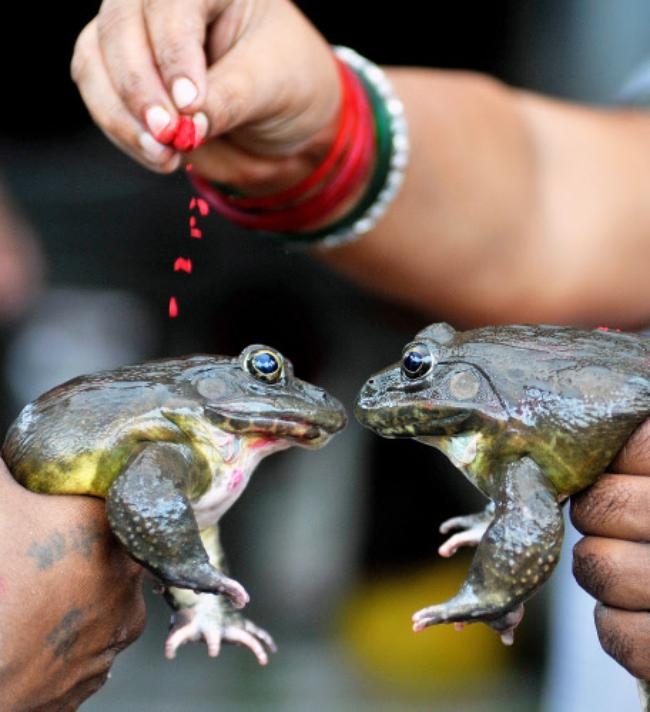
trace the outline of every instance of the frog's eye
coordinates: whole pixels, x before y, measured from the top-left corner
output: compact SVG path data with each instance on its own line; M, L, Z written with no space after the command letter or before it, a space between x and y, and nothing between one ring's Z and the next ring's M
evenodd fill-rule
M403 374L408 378L413 379L419 378L429 372L433 364L432 354L427 346L423 344L412 344L406 348L403 354L401 365Z
M276 383L281 377L283 372L281 359L278 354L268 349L261 349L251 352L247 357L246 362L246 367L250 374L260 380L270 383Z

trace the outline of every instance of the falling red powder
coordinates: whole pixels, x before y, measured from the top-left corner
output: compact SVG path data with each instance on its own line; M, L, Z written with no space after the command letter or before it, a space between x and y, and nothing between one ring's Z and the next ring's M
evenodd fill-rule
M189 148L195 148L197 144L193 123L186 117L181 117L175 128L175 134L173 138L173 146L179 150L190 150L179 147L192 139L193 145ZM206 217L210 211L209 203L201 197L193 196L189 202L188 208L190 213L198 211L199 217ZM192 274L193 264L190 258L178 257L174 263L174 271ZM203 232L198 225L197 215L189 214L189 238L199 239L203 238ZM178 317L179 309L176 297L172 296L169 302L169 318ZM192 164L188 163L184 169L189 172L193 170Z
M176 298L173 296L171 296L169 302L169 317L174 318L178 316L179 310Z
M172 143L176 135L177 130L179 122L179 118L177 118L172 122L171 122L155 135L155 139L160 143L166 145Z
M190 117L186 116L180 116L172 144L175 149L179 151L189 151L196 147L196 133L194 123Z
M188 273L188 274L192 272L192 261L188 258L178 257L174 263L174 271L182 271Z

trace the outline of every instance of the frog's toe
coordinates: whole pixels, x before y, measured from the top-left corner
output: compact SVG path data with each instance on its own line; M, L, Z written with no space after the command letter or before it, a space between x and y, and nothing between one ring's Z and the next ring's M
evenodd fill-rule
M203 585L200 583L192 587L195 592L217 593L226 596L235 609L242 609L250 600L249 595L243 586L238 582L213 569L207 582Z
M224 641L246 647L253 653L261 665L266 665L268 662L268 652L277 652L277 647L273 639L268 632L245 619L236 620L231 624L225 626L223 637Z
M461 530L454 534L441 545L438 550L439 554L444 557L451 557L461 546L474 546L478 545L489 526L494 516L494 507L491 502L482 512L450 518L440 525L439 530L443 535L455 530Z
M174 615L170 629L170 632L165 642L164 649L165 657L170 660L175 658L178 648L189 642L195 642L204 638L204 630L211 627L206 626L202 616L197 611L190 609L177 611ZM209 653L214 656L219 653L218 649L215 653Z
M477 546L485 532L485 528L474 528L454 534L450 537L438 548L438 554L444 557L449 557L456 553L458 549L464 546Z
M418 632L430 626L442 623L454 622L462 625L468 621L462 619L454 621L450 620L445 609L445 605L442 604L422 609L412 615L413 631Z
M180 588L189 589L197 593L205 593L220 594L228 598L235 609L242 609L249 601L249 595L243 586L237 581L227 576L207 562L198 564L191 563L180 565L166 565L161 572L161 576L166 584Z
M193 608L177 610L174 614L170 628L170 632L165 642L164 650L166 659L173 659L176 655L178 648L187 643L192 642L205 641L209 657L217 657L221 649L222 641L226 640L221 612L218 606L199 605Z
M514 631L519 624L523 620L524 614L524 605L520 604L506 613L500 618L488 624L499 633L502 643L508 646L512 645L514 641Z

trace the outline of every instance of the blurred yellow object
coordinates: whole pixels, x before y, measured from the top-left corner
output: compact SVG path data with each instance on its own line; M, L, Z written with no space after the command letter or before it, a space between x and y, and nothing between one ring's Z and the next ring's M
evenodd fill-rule
M497 681L506 673L512 650L503 645L495 632L483 624L468 625L458 632L453 625L438 625L415 634L411 627L411 616L416 610L445 600L456 593L467 572L470 560L467 556L457 555L455 559L413 573L386 577L362 584L357 591L348 601L343 610L341 632L344 641L366 669L386 683L411 688L413 692L434 691L448 693Z

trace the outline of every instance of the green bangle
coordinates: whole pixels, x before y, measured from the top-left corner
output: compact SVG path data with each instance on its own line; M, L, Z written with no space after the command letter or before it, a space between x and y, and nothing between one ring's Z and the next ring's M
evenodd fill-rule
M377 148L377 156L372 176L365 192L356 206L338 220L324 228L315 231L303 232L296 234L282 234L293 242L298 241L302 243L309 244L328 239L340 232L346 231L364 217L366 213L376 202L380 193L386 182L391 166L392 142L392 134L390 126L390 118L385 104L373 85L368 82L362 74L358 75L368 94L371 104L374 118Z
M332 247L347 243L370 231L383 215L401 187L408 158L409 148L408 133L403 107L381 69L349 48L335 46L334 51L359 77L370 100L375 126L377 153L373 174L366 190L357 204L345 215L330 225L314 231L295 233L260 232L267 239L273 239L286 245Z

